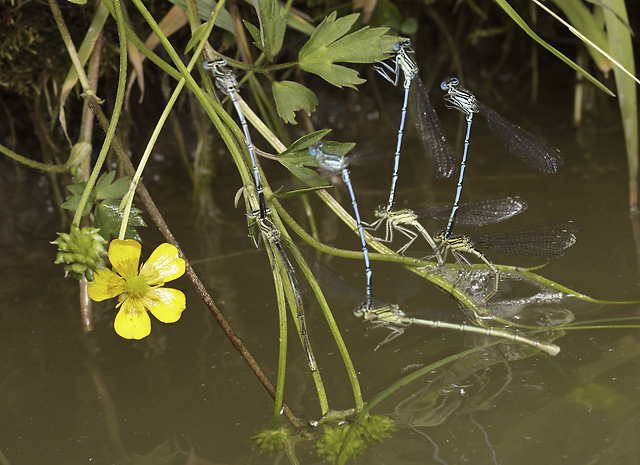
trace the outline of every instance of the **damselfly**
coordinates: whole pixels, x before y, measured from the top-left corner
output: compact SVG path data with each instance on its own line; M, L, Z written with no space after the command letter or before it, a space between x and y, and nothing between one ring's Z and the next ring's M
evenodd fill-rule
M291 291L293 295L295 304L300 336L310 370L314 372L318 369L315 360L310 344L306 326L305 313L305 305L297 275L294 268L283 247L283 243L290 247L295 247L283 239L281 233L270 219L266 217L257 221L262 235L264 236L267 247L273 259L273 263L281 263L291 287Z
M582 229L581 225L573 221L557 221L532 225L507 231L472 237L461 235L447 238L444 231L438 234L435 238L439 243L437 252L441 254L443 260L446 259L446 254L450 251L462 267L466 269L469 262L461 253L473 255L485 263L494 276L494 283L492 291L485 297L485 303L498 293L500 272L494 264L481 252L477 248L489 248L497 252L520 258L549 260L559 258L565 254L566 250L576 242L576 234Z
M436 328L453 330L462 332L482 334L488 336L500 338L513 342L527 345L555 356L560 352L560 348L554 344L544 343L528 337L505 330L492 327L481 327L464 324L457 324L434 320L421 319L408 316L395 305L382 307L373 309L368 309L364 307L359 308L353 313L367 321L373 323L374 326L384 327L391 330L390 334L377 346L375 350L403 334L406 328L411 325L415 325Z
M560 349L552 344L547 344L510 331L497 328L472 326L473 325L451 323L442 321L421 319L406 316L400 309L398 305L394 305L375 300L372 309L361 303L354 311L355 316L360 317L365 321L370 322L375 326L389 328L391 332L376 348L376 350L383 345L401 335L406 327L410 325L426 326L436 328L482 334L528 345L556 356ZM333 269L317 261L313 261L314 275L321 283L325 287L344 298L358 302L362 302L362 294L353 288Z
M238 100L238 83L231 69L227 66L227 62L225 58L221 58L216 60L203 62L204 69L211 70L216 87L224 94L229 96L237 112L245 137L246 144L249 154L252 167L255 186L259 202L259 218L264 219L267 215L264 193L255 152L246 120Z
M399 231L410 240L395 253L403 254L416 239L418 234L422 235L432 249L439 264L444 263L433 238L418 220L422 218L447 219L453 206L435 206L416 211L409 209L388 212L382 204L375 212L376 221L367 226L376 232L384 223L385 227L385 237L377 240L384 242L393 242L393 230ZM460 224L480 226L496 223L507 219L525 210L528 206L527 202L519 196L506 197L465 203L459 206L458 213L458 220ZM417 233L408 228L409 225L418 231Z
M395 43L393 51L383 51L383 53L392 55L396 66L391 66L383 61L379 62L381 66L374 66L375 70L388 81L397 87L400 77L400 70L404 77L403 87L404 95L400 126L398 133L391 187L386 211L391 211L395 203L402 138L404 130L411 84L414 83L414 92L417 109L415 120L418 128L419 137L423 145L424 151L434 170L434 174L440 178L448 178L454 170L453 154L440 127L438 119L434 109L430 102L426 89L419 76L418 67L408 54L415 53L411 48L411 43L408 38Z
M493 110L476 100L475 96L469 91L458 88L459 82L456 77L442 82L441 89L447 91L445 98L448 108L456 109L466 115L467 127L458 183L454 202L445 234L445 238L450 238L455 224L462 188L469 147L470 133L474 114L478 113L485 118L492 132L505 147L514 155L541 171L548 173L554 173L563 166L563 158L561 152L555 147L516 125L508 121Z
M366 281L366 308L373 308L373 296L372 273L367 246L358 207L350 177L348 166L348 158L342 155L331 154L323 152L324 143L319 141L309 148L309 152L318 162L319 167L324 171L328 173L340 173L343 180L348 189L355 217L363 254L364 258Z

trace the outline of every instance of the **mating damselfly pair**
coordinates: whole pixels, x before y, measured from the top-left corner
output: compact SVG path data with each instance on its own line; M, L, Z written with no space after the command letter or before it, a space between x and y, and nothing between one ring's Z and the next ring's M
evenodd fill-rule
M448 107L457 109L466 115L467 129L453 204L449 206L394 210L398 186L401 148L410 102L414 102L416 124L424 152L438 178L449 178L456 169L455 158L441 128L425 87L420 79L418 66L409 55L414 53L408 38L396 42L392 51L386 51L394 66L382 61L375 68L385 79L397 86L403 77L403 96L400 127L397 134L391 185L387 203L375 210L373 220L367 224L361 217L349 169L349 157L332 153L320 139L307 144L306 149L324 173L340 175L348 191L353 210L365 268L366 298L358 314L378 325L385 325L399 334L398 328L423 321L405 315L398 307L388 306L387 310L381 310L373 296L373 276L367 241L392 242L396 231L408 240L396 253L404 254L420 236L424 239L430 250L425 258L434 260L438 267L446 266L446 258L452 255L464 270L472 271L468 257L477 259L493 273L493 285L487 289L485 299L477 304L482 306L499 292L500 271L479 249L484 247L519 257L546 260L559 257L575 242L580 226L572 221L557 221L523 227L504 232L474 236L453 234L455 224L481 226L505 220L525 210L528 202L516 195L461 204L462 187L470 144L471 127L475 113L484 117L495 136L510 152L541 171L552 174L562 167L563 159L559 150L503 118L497 113L478 101L471 92L461 89L456 78L445 80L441 87L446 93L444 98ZM204 67L212 72L216 87L231 99L241 123L253 176L253 191L257 200L251 210L250 223L259 225L259 233L265 241L274 266L284 270L283 275L293 296L289 305L297 307L298 327L310 368L315 371L315 363L308 338L296 272L283 246L294 247L287 239L283 240L276 226L269 218L271 214L270 199L265 199L262 176L245 117L239 104L237 81L224 58L205 63ZM439 322L427 326L477 332L521 342L554 354L556 350L509 331ZM447 219L444 231L432 233L419 221L423 218ZM382 232L384 236L376 239L366 237L365 229Z

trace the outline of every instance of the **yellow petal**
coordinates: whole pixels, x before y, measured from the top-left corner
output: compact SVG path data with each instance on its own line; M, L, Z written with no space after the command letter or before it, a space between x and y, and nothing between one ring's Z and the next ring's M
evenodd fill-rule
M125 288L125 282L123 278L109 269L104 268L96 271L94 275L94 280L88 284L88 293L90 298L95 301L101 301L115 297L124 292Z
M164 323L173 323L177 321L186 307L186 299L184 293L178 290L169 288L157 288L147 292L144 301L145 307L160 321Z
M126 278L137 275L141 252L141 245L137 241L131 240L125 240L113 239L109 247L109 260L111 263L114 270L123 277Z
M185 261L178 257L178 251L176 247L167 243L163 243L156 248L147 261L142 267L139 275L147 277L149 285L163 284L168 281L176 279L184 274L185 270Z
M114 328L117 334L126 339L141 339L149 335L151 330L151 323L147 312L142 304L142 300L138 298L126 298L121 306L120 310L116 316L114 324Z

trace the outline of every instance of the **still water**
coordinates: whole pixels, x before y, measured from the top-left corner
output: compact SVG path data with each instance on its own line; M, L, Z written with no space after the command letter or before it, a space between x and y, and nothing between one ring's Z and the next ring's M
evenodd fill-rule
M152 336L137 342L122 339L113 331L114 301L95 304L95 331L84 335L80 325L77 285L53 265L56 224L52 221L35 233L18 232L2 246L0 331L0 464L162 463L191 464L288 463L288 458L257 454L250 437L271 425L272 401L232 347L184 277L171 284L186 292L188 306L178 324L165 325L152 318ZM394 418L398 430L383 442L370 445L356 462L383 464L640 464L640 342L637 329L569 330L554 341L563 351L554 358L509 342L487 348L434 371L396 392L373 411ZM573 219L585 227L565 256L539 269L540 275L593 297L608 300L640 300L638 255L627 208L627 171L620 126L601 130L581 147L570 124L570 106L548 100L520 120L498 104L492 106L560 147L565 155L565 169L555 176L542 175L508 154L480 121L474 125L463 199L467 201L518 194L529 201L529 209L506 224L488 227L492 231L552 220ZM233 168L223 163L211 192L219 210L216 216L201 215L193 205L188 186L168 192L157 183L149 186L170 227L222 312L271 379L276 380L278 328L272 277L265 251L255 249L247 237L243 207L235 211L232 200L239 182ZM374 351L387 334L385 329L370 330L353 315L354 302L326 294L359 376L365 402L401 377L448 356L488 342L486 338L441 330L410 327L402 336ZM426 318L461 323L466 319L454 302L431 285L394 264L373 262L375 296ZM353 408L353 399L342 362L316 302L307 310L307 328L333 410ZM409 138L404 146L397 208L451 203L455 188L455 179L431 180L417 147ZM285 400L302 420L311 421L320 415L316 394L298 339L291 336ZM638 305L590 304L567 298L548 307L528 309L515 317L524 321L570 315L576 322L638 315ZM351 171L364 220L371 220L374 207L387 199L391 160ZM364 141L381 135L393 140L397 124L361 107L360 112L335 121L334 139ZM360 241L318 201L311 199L323 242L358 251ZM358 260L324 259L354 287L363 289L363 267ZM300 463L319 463L310 440L300 440L294 450ZM286 173L264 160L272 190L289 186ZM438 108L451 141L462 126L458 114ZM283 201L289 212L304 225L303 207L295 199ZM162 239L150 228L144 233L146 257ZM504 280L498 300L515 296L520 284ZM486 253L496 263L535 266L541 262L521 262ZM347 192L341 185L330 190L348 210ZM355 129L345 122L350 118L372 121ZM45 212L47 204L37 201L29 208ZM425 246L417 244L415 255L425 255ZM445 225L426 222L432 232Z

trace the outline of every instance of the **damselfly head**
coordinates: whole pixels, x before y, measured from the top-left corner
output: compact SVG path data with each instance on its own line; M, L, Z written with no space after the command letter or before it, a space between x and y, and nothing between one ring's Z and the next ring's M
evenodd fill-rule
M377 218L381 218L387 215L387 209L386 205L380 205L378 206L377 206L374 212L374 216Z
M324 141L317 141L313 146L309 147L309 154L314 157L317 157L319 153L324 145Z
M455 77L451 77L444 80L442 82L440 86L442 90L446 91L453 87L455 87L460 84L459 83L459 79Z
M401 49L408 49L411 47L411 43L410 39L403 39L398 42L394 43L394 49L395 51L399 51Z
M224 58L220 58L215 60L209 61L205 61L203 64L203 68L208 70L213 69L228 65L227 64L227 60Z

